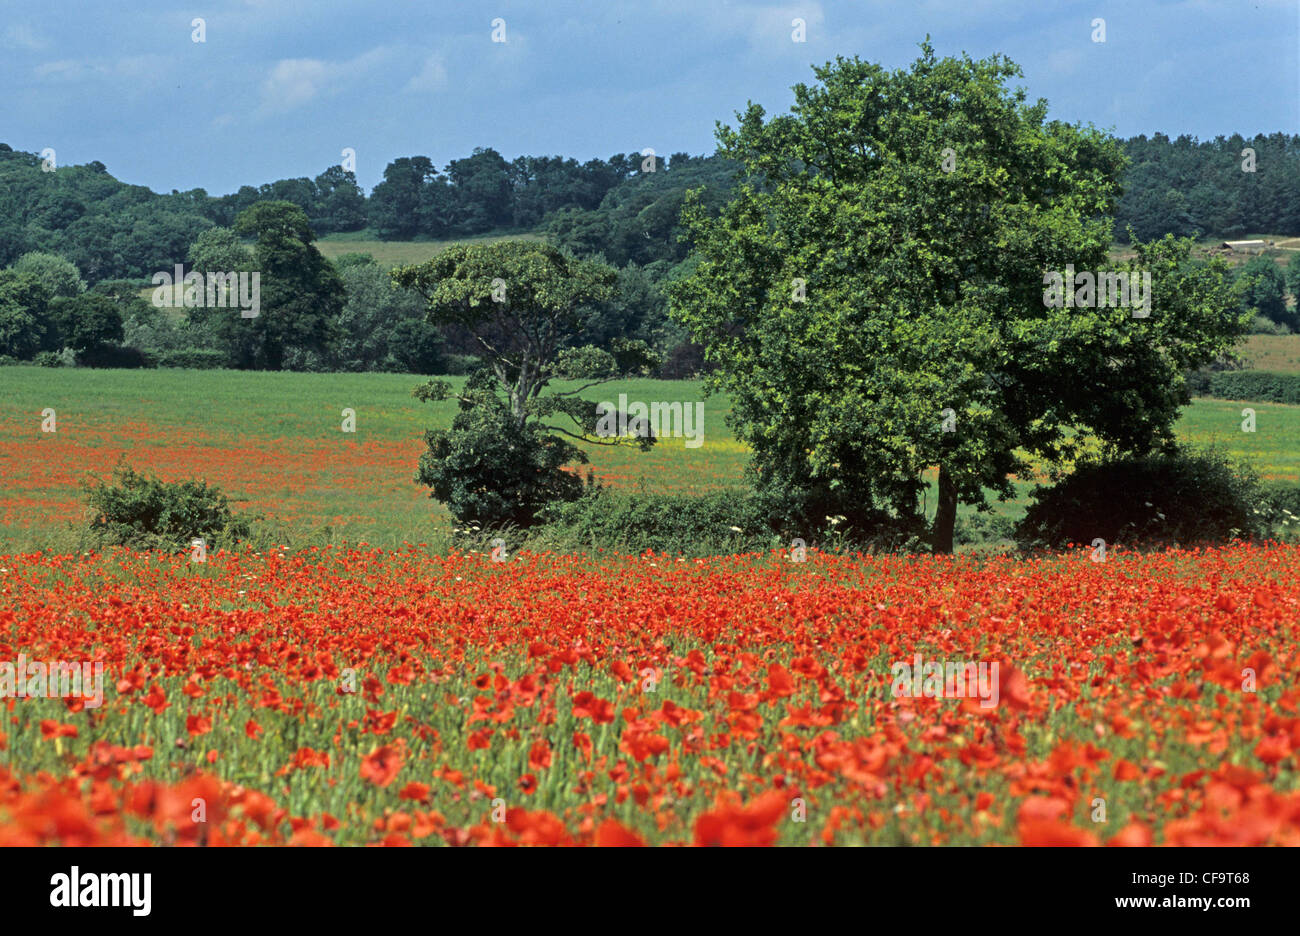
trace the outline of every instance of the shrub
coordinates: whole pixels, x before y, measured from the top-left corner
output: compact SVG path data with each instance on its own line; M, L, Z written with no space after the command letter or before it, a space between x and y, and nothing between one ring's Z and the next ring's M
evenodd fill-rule
M1201 391L1201 395L1230 400L1300 404L1300 374L1287 374L1247 370L1243 371L1222 371L1209 374L1205 385L1208 389Z
M1072 544L1089 544L1096 538L1131 546L1209 543L1258 536L1265 527L1258 510L1263 495L1255 471L1215 451L1178 450L1172 453L1103 460L1082 459L1070 474L1050 486L1039 487L1032 495L1033 502L1014 532L1021 546L1059 548Z
M99 368L136 369L155 367L155 363L151 356L134 347L114 345L97 345L77 351L75 360L78 367Z
M33 360L36 365L44 367L60 367L64 365L63 357L56 351L42 351L37 353Z
M780 542L768 524L752 495L745 491L726 491L701 495L650 494L643 492L614 493L605 488L594 488L577 501L550 505L538 515L543 524L529 534L529 548L579 549L601 548L620 553L637 554L648 551L697 556L768 550Z
M538 511L549 502L576 500L583 492L583 480L576 473L564 470L565 464L586 458L581 450L553 436L534 422L519 426L508 408L485 387L491 374L479 369L467 382L458 411L449 430L436 429L425 432L426 451L421 455L415 480L431 487L430 496L446 504L453 517L460 523L489 527L508 523L520 527L531 526Z
M166 368L177 368L207 370L225 367L228 362L228 356L225 352L217 350L191 347L172 351L164 352L158 356L158 366Z
M1255 315L1248 330L1248 334L1281 335L1287 335L1292 333L1289 326L1280 322L1276 322L1263 315Z
M751 467L746 472L747 477L755 486L755 500L761 513L784 540L797 536L810 544L893 552L922 552L927 550L925 518L919 514L898 516L871 504L860 503L850 515L841 514L844 502L828 484L806 487L802 481L791 478L760 479Z
M976 513L966 518L958 517L955 525L954 540L955 545L966 545L990 543L1013 540L1015 523L1011 518L990 513Z
M1270 526L1270 533L1281 538L1291 539L1300 533L1300 485L1275 481L1266 483L1263 487L1260 507L1262 516Z
M86 501L92 512L88 528L92 537L104 545L120 545L138 549L187 550L193 538L203 538L208 545L229 544L250 537L249 522L232 514L227 498L219 489L200 480L167 482L139 473L124 465L117 465L109 482L94 478L82 484Z
M446 376L465 376L475 369L481 364L477 356L451 353L443 356L443 371Z

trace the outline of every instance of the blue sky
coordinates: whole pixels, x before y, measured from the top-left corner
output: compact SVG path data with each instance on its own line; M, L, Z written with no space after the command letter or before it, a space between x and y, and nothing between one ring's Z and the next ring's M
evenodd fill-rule
M392 158L423 153L439 164L489 145L506 155L557 154L584 159L651 147L659 154L712 152L715 120L728 121L750 99L777 113L789 108L791 84L812 79L810 66L843 53L899 68L916 57L918 44L929 32L939 54L1006 54L1021 65L1030 96L1048 98L1055 118L1096 124L1124 136L1155 131L1208 138L1233 132L1300 132L1300 4L1295 0L1136 0L1074 2L981 0L819 0L590 0L462 0L89 0L0 0L0 141L29 152L53 146L60 166L100 159L116 177L161 191L202 187L215 195L284 177L314 176L354 148L359 182L369 190ZM206 22L206 42L192 41L194 17ZM1093 19L1105 19L1106 42L1093 42ZM505 20L505 43L491 41L495 18ZM805 22L806 42L792 41L793 19Z

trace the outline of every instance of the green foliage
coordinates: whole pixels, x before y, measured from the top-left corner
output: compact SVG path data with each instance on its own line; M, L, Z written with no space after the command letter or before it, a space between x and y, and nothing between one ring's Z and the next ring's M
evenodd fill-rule
M654 157L655 172L646 172L639 152L580 162L559 156L520 156L508 163L493 149L481 148L438 169L427 156L393 159L369 199L357 184L354 174L334 164L315 177L282 179L214 198L202 189L162 194L115 180L99 162L42 173L40 157L0 145L0 266L32 250L55 251L72 261L90 283L113 277L143 277L172 266L201 232L213 225L230 228L239 214L259 202L288 201L300 207L317 233L358 232L368 224L384 238L446 238L479 233L547 229L568 249L619 265L676 264L685 254L679 211L687 189L704 188L714 208L728 200L733 165L721 155ZM1130 226L1143 241L1172 234L1235 237L1254 231L1300 232L1300 162L1296 136L1277 133L1246 138L1238 134L1199 142L1188 137L1140 136L1122 142L1130 162L1116 208L1121 240ZM1248 145L1257 151L1260 172L1242 172L1240 153Z
M51 295L47 287L32 273L17 273L11 270L0 270L0 354L20 360L29 360L39 351L53 351L59 347L58 328L50 312Z
M193 538L202 538L209 548L232 544L251 535L248 521L233 514L226 497L219 489L200 480L166 482L119 464L114 470L110 480L92 479L82 484L85 500L91 512L88 531L100 544L126 546L137 549L188 550Z
M1238 276L1241 282L1243 304L1255 315L1261 316L1278 325L1294 330L1300 326L1300 314L1288 309L1286 301L1286 283L1284 273L1272 259L1262 255L1251 258L1240 270Z
M1014 537L1015 523L1011 518L987 513L976 513L966 518L958 518L955 528L954 540L957 545L978 545L1011 541Z
M1262 484L1261 511L1270 526L1270 535L1279 539L1295 539L1300 533L1300 485L1279 481L1273 481Z
M1166 235L1241 238L1253 232L1268 231L1300 233L1300 200L1294 196L1300 189L1299 137L1282 133L1258 134L1248 139L1237 133L1199 142L1186 134L1175 139L1159 133L1149 138L1143 135L1124 140L1123 147L1130 164L1124 179L1124 194L1116 206L1118 239L1125 240L1130 226L1139 240L1157 239ZM1243 149L1255 149L1258 172L1243 171Z
M156 363L153 357L134 347L111 344L98 344L75 352L75 364L79 367L125 369L138 369L155 367Z
M1272 320L1262 315L1255 315L1249 328L1249 333L1253 335L1259 335L1282 336L1291 334L1292 330L1290 326Z
M208 370L225 367L228 362L226 354L221 351L209 349L191 347L162 352L157 357L157 366L165 368L180 368L185 369Z
M597 422L596 403L579 398L580 389L542 393L553 379L582 376L594 384L627 373L646 372L658 363L643 343L619 339L603 350L583 343L591 317L588 307L611 296L615 272L601 263L579 260L543 243L499 242L451 247L425 264L394 269L392 279L398 287L415 290L426 299L430 324L458 329L473 337L481 349L484 365L470 376L459 399L460 410L449 431L436 430L425 434L429 450L421 457L418 476L462 523L530 525L545 502L571 500L582 491L578 477L562 470L567 463L586 463L586 453L562 437L583 438L594 434ZM413 395L427 402L447 398L451 388L444 380L417 387ZM548 422L556 416L569 417L577 432ZM647 448L654 439L640 440Z
M1300 250L1292 253L1285 271L1285 280L1287 288L1292 298L1293 305L1300 311Z
M578 500L550 505L539 516L543 523L528 534L528 550L603 550L634 555L648 551L689 556L704 556L765 551L780 543L753 497L744 491L729 491L700 495L683 495L613 492L603 488L594 488Z
M114 179L99 162L78 166L59 166L55 172L44 172L37 154L17 152L0 143L0 202L5 208L0 226L0 263L10 263L31 250L56 253L72 262L89 283L115 277L146 277L158 269L170 269L197 235L212 223L201 215L206 194L159 195L139 186L131 186Z
M444 357L443 366L443 373L449 376L466 376L482 365L478 356L459 354L449 354Z
M187 258L191 269L200 273L252 271L255 267L255 260L253 252L233 229L222 227L214 227L203 231L189 247Z
M421 455L415 480L432 488L430 496L446 504L453 517L460 523L495 527L506 523L525 528L532 524L538 511L549 502L575 500L584 490L580 476L563 469L570 462L586 463L586 454L568 441L551 436L545 428L535 423L520 424L503 401L494 392L493 377L482 368L470 377L460 397L460 406L449 430L436 429L425 432L426 451ZM417 391L418 398L434 399L434 393Z
M572 406L541 402L541 393L551 379L564 376L574 354L565 350L584 344L592 318L590 307L611 297L616 271L601 263L577 259L546 244L516 241L453 246L422 265L398 268L391 273L395 285L416 291L426 299L430 324L461 330L474 338L497 389L504 394L517 426L564 409L586 434L595 427L594 405L581 413ZM624 341L614 347L622 373L648 370L658 363L643 343Z
M260 272L261 308L257 317L246 317L231 309L205 309L209 321L239 367L281 370L290 351L324 354L333 335L332 327L344 305L344 286L338 273L313 244L314 234L304 212L290 202L259 202L239 215L234 226L234 233L257 238L254 252L255 268Z
M887 551L916 552L926 551L924 518L919 512L898 514L870 505L859 505L850 513L843 512L843 500L825 485L810 485L795 477L784 476L763 481L752 461L744 473L754 491L754 504L769 526L779 532L785 540L796 536L811 545L836 542L861 548Z
M695 191L695 201L715 214L730 197L737 165L729 159L717 157L692 159L679 153L666 164L657 158L655 172L640 172L641 157L636 157L637 170L608 191L595 210L572 208L558 211L549 218L546 228L559 245L583 256L598 256L618 266L664 264L683 262L689 251L688 228L682 224L681 215L688 191Z
M38 278L53 298L68 298L78 296L86 290L86 286L76 266L66 259L56 254L37 252L29 252L18 258L10 268L17 273L28 273Z
M79 294L73 298L56 298L51 306L51 315L57 324L62 344L79 352L92 352L121 341L124 336L123 318L118 302L108 296L95 292Z
M349 371L377 370L429 374L442 372L442 338L437 328L425 321L423 297L413 291L395 286L385 270L367 256L351 254L334 261L347 295L337 325L329 359L333 369Z
M1117 142L1097 131L1047 121L1047 107L1005 87L1021 71L1006 59L936 58L928 43L911 69L894 71L843 57L815 71L819 85L796 85L793 112L769 120L756 104L739 116L739 127L719 129L720 152L746 169L735 198L716 219L695 203L686 215L698 249L695 270L670 289L674 314L722 371L710 383L731 393L736 437L751 444L755 484L789 502L791 491L805 490L808 527L831 515L845 516L849 529L871 529L882 509L907 525L922 512L923 471L939 466L939 496L933 538L936 549L950 551L957 502L983 506L987 491L1010 497L1009 475L1024 469L1023 453L1054 462L1071 455L1088 432L1131 452L1168 442L1184 394L1182 371L1218 357L1246 327L1224 264L1192 265L1187 240L1139 244L1130 270L1151 273L1151 316L1136 319L1127 308L1053 307L1044 302L1044 271L1107 270L1110 221L1124 163ZM944 409L955 419L944 431Z
M1196 395L1220 399L1293 404L1300 404L1300 374L1288 374L1259 371L1224 371L1208 372L1202 371L1189 378L1192 390Z
M1016 525L1015 536L1022 546L1059 549L1073 544L1087 545L1097 538L1126 546L1192 545L1255 537L1264 531L1266 519L1259 509L1265 499L1256 474L1247 464L1235 462L1216 450L1184 450L1133 457L1081 459L1070 473L1052 485L1037 488L1024 518Z

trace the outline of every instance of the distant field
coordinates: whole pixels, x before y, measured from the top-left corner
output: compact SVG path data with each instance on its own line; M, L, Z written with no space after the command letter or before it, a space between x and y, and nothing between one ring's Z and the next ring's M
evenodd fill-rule
M1272 245L1261 252L1280 266L1285 266L1300 248L1300 238L1286 235L1271 233L1267 234L1251 234L1232 238L1232 240L1258 240L1271 241ZM1211 256L1221 256L1230 266L1235 267L1245 263L1256 254L1249 252L1221 251L1220 248L1226 238L1202 238L1193 245L1192 257L1202 259ZM1132 260L1137 254L1129 244L1113 244L1109 252L1112 260Z
M345 235L330 235L315 242L316 247L328 258L333 259L346 253L368 253L382 266L388 267L420 263L430 259L451 245L461 243L493 243L501 241L521 240L530 241L542 240L541 235L525 233L514 235L478 237L468 237L435 241L384 241L376 239L355 239Z
M306 531L326 526L347 539L389 544L422 541L447 528L448 514L412 480L426 427L449 426L456 403L421 404L409 394L422 377L388 374L321 374L162 370L132 371L0 367L0 396L6 403L0 423L0 545L30 528L80 521L78 481L88 473L106 475L121 455L134 467L152 469L164 478L203 477L218 485L247 509ZM587 445L596 477L618 486L644 485L655 491L705 491L739 483L746 455L723 426L724 401L705 401L703 446L686 450L683 439L665 439L646 454L631 446ZM641 401L700 401L699 385L691 382L636 380L613 383L584 393L589 399L617 401L619 392ZM41 410L56 410L57 433L41 433ZM356 434L341 432L342 408L356 410Z
M245 508L302 532L330 526L332 538L386 545L424 541L447 530L449 516L412 480L425 428L449 425L455 403L418 403L409 393L420 377L390 374L320 374L166 370L134 371L0 367L0 399L7 401L0 420L0 544L29 541L32 530L80 522L79 480L89 473L106 475L121 455L136 468L150 468L166 478L202 477L222 487ZM700 492L740 485L747 452L725 428L726 398L704 399L696 382L639 380L613 383L584 393L586 398L616 402L621 392L631 401L704 401L704 445L687 450L682 439L664 439L648 454L628 446L587 445L596 475L613 486L664 492ZM1252 458L1266 477L1300 482L1300 407L1257 403L1257 432L1241 433L1241 403L1198 399L1186 410L1178 431L1183 438L1217 444L1232 453ZM1017 482L1018 499L995 507L1001 515L1018 516L1033 483ZM41 433L41 410L56 409L57 433ZM341 432L342 408L356 410L356 434Z
M1250 335L1243 343L1239 350L1246 359L1250 369L1268 371L1278 373L1300 373L1300 335L1273 336L1269 335Z
M359 238L349 235L330 235L313 243L330 260L349 253L370 254L380 266L389 267L420 263L432 258L451 245L461 243L490 243L515 240L534 241L544 239L540 234L524 233L513 235L460 238L434 241L386 241L370 238ZM174 301L167 311L173 318L182 318L184 314L184 284L173 284L172 289ZM151 286L140 291L140 297L150 302L158 287Z

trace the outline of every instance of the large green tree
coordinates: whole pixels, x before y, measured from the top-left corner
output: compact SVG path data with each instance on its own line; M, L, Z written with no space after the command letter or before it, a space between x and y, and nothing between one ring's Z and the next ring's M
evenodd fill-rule
M23 360L29 359L42 350L53 350L59 347L58 331L50 312L51 295L47 286L34 274L0 270L0 354Z
M29 252L18 258L10 268L16 273L29 273L36 277L46 288L52 297L61 298L69 298L77 296L85 292L86 286L77 267L67 259L56 254L37 252Z
M424 299L414 291L396 288L386 270L368 255L348 254L336 259L334 263L345 285L347 296L338 324L337 337L331 349L330 362L335 369L349 371L382 370L430 374L442 372L442 337L437 328L426 321Z
M244 317L239 311L219 319L239 366L275 370L282 369L288 352L324 356L345 300L345 289L337 271L313 244L315 236L302 209L287 201L258 202L237 217L233 230L238 235L257 238L253 249L256 271L260 273L261 308L257 317Z
M815 70L817 84L796 86L793 110L771 120L752 102L735 128L718 126L720 153L744 167L735 199L715 218L696 205L685 211L699 260L694 273L672 287L673 312L721 369L711 384L732 394L734 431L752 447L752 477L760 492L782 506L786 523L807 528L837 514L862 530L877 522L881 510L914 523L923 515L927 470L939 469L931 542L936 551L951 551L958 502L987 507L986 490L1007 497L1027 454L1058 462L1089 433L1121 449L1140 451L1169 442L1178 407L1187 400L1181 372L1225 352L1244 325L1222 265L1190 267L1187 243L1171 239L1139 247L1133 268L1151 273L1151 309L1053 306L1044 300L1047 272L1117 270L1106 257L1123 160L1117 142L1097 130L1047 120L1047 106L1006 85L1022 72L1007 59L937 58L927 41L911 67L897 71L843 57Z
M1297 317L1287 307L1285 274L1271 257L1258 255L1247 261L1238 272L1243 288L1243 302L1253 313L1264 317L1275 323L1294 328L1298 324Z

